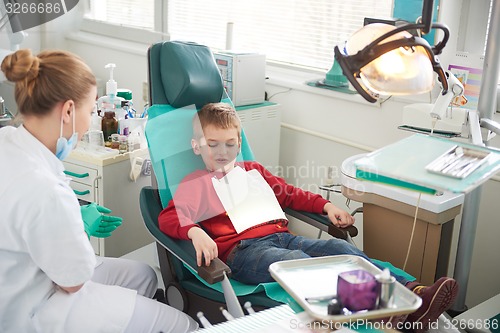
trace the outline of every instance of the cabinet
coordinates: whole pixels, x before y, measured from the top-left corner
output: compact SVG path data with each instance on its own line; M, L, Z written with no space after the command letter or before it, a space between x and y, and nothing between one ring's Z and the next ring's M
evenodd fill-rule
M88 202L94 202L112 210L112 215L123 217L123 224L114 231L110 237L103 239L91 238L91 242L96 254L101 256L118 257L137 249L154 241L144 225L139 206L139 194L142 187L151 185L151 176L143 173L134 183L129 177L132 163L135 157L148 158L148 150L144 149L107 158L89 154L76 148L63 163L67 174L71 179L70 185L79 199Z
M383 197L367 199L356 196L347 196L363 203L363 229L365 236L363 240L363 250L370 257L390 262L397 267L403 268L408 248L413 231L413 240L407 264L406 271L415 277L422 283L429 285L441 277L447 276L450 254L454 220L460 212L461 206L457 206L442 212L437 213L419 208L418 217L413 230L415 207ZM343 191L344 195L349 195L347 191ZM372 199L374 203L369 203Z
M281 109L279 105L271 102L264 103L238 107L237 106L236 110L248 141L257 161L274 173L278 169L279 163L280 136L281 122Z
M387 261L400 268L404 266L411 239L412 241L405 271L412 275L423 284L429 285L439 278L447 275L450 254L454 220L460 212L463 201L463 195L451 193L440 193L436 195L422 194L420 198L417 192L373 182L361 181L356 178L356 169L353 162L366 154L352 156L342 163L342 194L349 199L363 203L363 251L371 258ZM419 206L416 220L415 215L417 202Z

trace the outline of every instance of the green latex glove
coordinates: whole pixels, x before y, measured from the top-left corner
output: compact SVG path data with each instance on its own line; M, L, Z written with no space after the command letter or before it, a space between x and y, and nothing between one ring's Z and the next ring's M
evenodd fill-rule
M109 237L116 228L122 224L122 218L120 217L104 215L105 214L111 213L111 210L105 207L93 203L85 206L81 206L81 212L85 231L90 238L91 236L100 238L104 238Z

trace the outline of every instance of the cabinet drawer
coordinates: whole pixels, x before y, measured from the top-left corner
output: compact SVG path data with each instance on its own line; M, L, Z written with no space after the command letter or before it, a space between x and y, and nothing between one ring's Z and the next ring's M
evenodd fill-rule
M90 242L94 250L94 252L96 255L100 255L100 243L99 238L91 237L90 238Z
M64 163L65 169L65 174L72 179L72 183L76 182L92 186L94 186L94 181L98 174L97 170L70 163Z
M89 202L98 202L98 199L95 194L95 189L92 185L88 185L84 184L74 181L73 180L70 184L71 187L79 199Z

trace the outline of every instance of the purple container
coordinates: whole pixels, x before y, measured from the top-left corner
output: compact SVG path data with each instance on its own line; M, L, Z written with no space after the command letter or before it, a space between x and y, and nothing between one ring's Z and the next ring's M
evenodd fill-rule
M354 270L341 273L338 275L337 290L337 296L344 307L351 311L371 310L377 308L377 303L379 290L378 283L374 276L370 273L364 270Z

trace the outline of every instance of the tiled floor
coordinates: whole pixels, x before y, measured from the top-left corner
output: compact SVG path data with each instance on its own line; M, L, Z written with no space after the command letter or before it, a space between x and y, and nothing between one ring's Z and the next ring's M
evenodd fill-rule
M158 288L164 289L163 279L162 281L158 260L157 250L155 242L145 246L123 256L121 257L123 258L135 260L149 264L156 271L158 278Z

